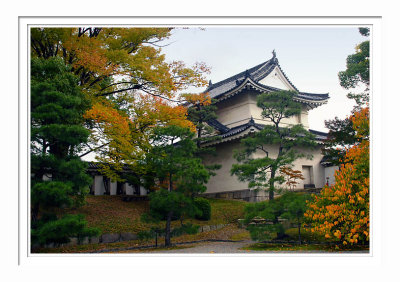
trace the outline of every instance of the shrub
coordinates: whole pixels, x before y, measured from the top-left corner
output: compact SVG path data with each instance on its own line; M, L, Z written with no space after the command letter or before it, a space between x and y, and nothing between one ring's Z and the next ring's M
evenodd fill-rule
M203 198L196 198L194 202L197 209L200 211L199 214L197 214L195 218L201 220L210 220L211 218L211 207L210 203L207 199Z
M34 229L32 229L32 243L37 243L41 245L52 243L61 244L70 242L70 237L76 237L79 239L86 237L98 236L100 234L100 230L96 228L87 228L87 223L83 216L84 215L69 215L69 214L59 219L44 222Z

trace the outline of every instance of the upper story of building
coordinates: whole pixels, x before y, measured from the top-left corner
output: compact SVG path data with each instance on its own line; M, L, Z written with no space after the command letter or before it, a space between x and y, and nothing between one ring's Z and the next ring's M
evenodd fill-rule
M302 104L302 110L301 114L282 120L281 125L284 126L302 123L306 129L309 129L308 116L308 111L328 102L329 97L329 93L323 94L311 93L299 91L293 84L286 75L279 64L275 51L273 51L273 55L271 59L249 69L214 84L210 82L208 87L204 92L208 92L210 96L216 100L218 118L216 122L228 129L232 129L247 124L252 120L257 124L268 124L269 122L262 118L261 114L262 110L257 105L257 95L261 93L265 93L282 90L290 90L296 92L294 99Z

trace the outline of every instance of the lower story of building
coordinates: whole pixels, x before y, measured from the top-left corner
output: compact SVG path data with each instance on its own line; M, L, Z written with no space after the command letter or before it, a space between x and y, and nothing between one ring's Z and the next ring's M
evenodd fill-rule
M216 145L216 155L207 157L205 161L205 165L220 164L221 168L216 171L216 175L211 177L207 184L206 196L223 198L242 199L249 201L260 201L268 199L268 192L264 190L248 189L248 182L243 182L238 180L237 176L231 174L232 165L238 163L234 156L234 151L242 148L239 139ZM292 169L301 172L303 180L299 179L297 181L298 184L293 187L289 187L285 184L279 185L279 188L286 189L292 189L297 191L305 189L309 191L313 189L321 188L327 184L329 185L334 184L334 172L339 168L335 166L325 166L320 163L323 157L320 147L313 149L303 149L299 148L298 151L309 157L300 158L294 161ZM269 147L270 157L274 158L279 148ZM252 157L255 158L260 157L264 157L265 153L260 151L255 153Z

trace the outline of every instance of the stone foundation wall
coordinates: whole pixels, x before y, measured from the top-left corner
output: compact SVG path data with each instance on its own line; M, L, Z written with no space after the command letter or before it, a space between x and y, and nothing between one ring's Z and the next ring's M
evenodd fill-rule
M93 237L89 238L87 237L83 239L79 242L77 238L70 238L70 242L62 245L63 246L68 246L81 245L90 244L107 243L111 243L127 241L136 240L138 239L138 235L135 233L125 232L122 233L103 234L97 237ZM226 226L228 224L220 224L216 225L208 225L200 226L198 232L206 232L220 229ZM44 247L48 248L52 248L57 247L53 244L49 244Z
M245 189L244 190L230 191L225 192L207 193L201 195L208 198L229 199L237 199L244 200L250 202L257 202L261 201L268 200L268 192L263 190L259 190L259 191L255 190Z

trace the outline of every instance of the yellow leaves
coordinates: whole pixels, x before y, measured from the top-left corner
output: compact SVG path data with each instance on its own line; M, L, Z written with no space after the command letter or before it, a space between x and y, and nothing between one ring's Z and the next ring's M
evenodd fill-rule
M313 229L318 230L324 233L326 238L330 238L334 237L337 240L342 240L343 244L356 244L360 242L365 242L369 240L369 135L369 109L367 108L355 113L352 118L353 124L359 138L364 139L360 143L347 150L345 157L345 163L341 165L340 170L335 172L335 184L330 187L324 187L319 195L313 197L313 201L308 204L308 209L305 214L306 219L310 222Z
M206 106L211 104L211 96L210 98L208 91L207 93L193 94L186 94L182 95L185 99L188 102L194 105L196 105L198 104L202 106Z

